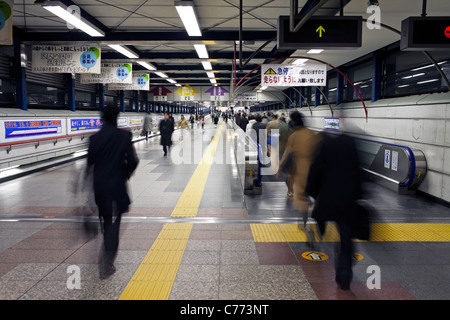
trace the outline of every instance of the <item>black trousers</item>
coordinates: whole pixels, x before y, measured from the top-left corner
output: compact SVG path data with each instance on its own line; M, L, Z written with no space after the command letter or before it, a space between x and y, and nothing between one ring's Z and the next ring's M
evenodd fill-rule
M163 145L163 150L166 155L168 150L169 151L170 151L170 147L172 146L169 145Z
M340 245L338 251L336 265L335 264L336 272L336 280L337 282L349 285L352 279L353 249L352 232L348 219L344 218L336 221L339 230L340 238Z
M103 221L103 230L104 250L101 263L107 265L113 264L116 257L119 245L119 235L121 219L121 212L117 208L116 204L111 200L104 200L98 203L99 214Z

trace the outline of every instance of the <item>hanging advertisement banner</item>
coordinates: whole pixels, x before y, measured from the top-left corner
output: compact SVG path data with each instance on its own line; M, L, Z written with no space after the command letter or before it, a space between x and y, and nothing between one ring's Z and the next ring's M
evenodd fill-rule
M150 76L148 73L144 74L140 73L133 73L132 76L132 83L128 84L124 83L112 83L108 84L108 90L140 90L149 91L150 89Z
M264 64L261 68L261 86L284 86L288 87L297 86L326 86L326 76L327 74L326 65L320 64L291 65L285 64L277 65L271 64Z
M103 83L101 84L114 83L125 83L132 84L132 64L125 63L101 63L101 74L82 74L80 78L81 83L84 84Z
M14 0L4 0L0 2L0 45L13 45L13 35L12 37L13 29L13 10Z
M69 45L65 46L41 45L32 45L32 72L41 73L92 73L101 74L101 51L100 47L90 46L73 46Z

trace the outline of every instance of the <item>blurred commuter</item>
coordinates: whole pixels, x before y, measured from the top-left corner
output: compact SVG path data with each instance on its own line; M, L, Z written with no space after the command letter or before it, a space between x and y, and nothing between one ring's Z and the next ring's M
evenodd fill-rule
M214 117L214 124L216 128L219 120L218 114L215 114Z
M252 129L255 131L256 135L256 141L259 145L260 143L260 136L263 132L263 130L265 134L266 126L267 125L262 122L262 118L260 115L256 115L255 118L255 122L252 126Z
M99 266L100 278L103 279L109 276L115 272L114 261L116 256L119 243L119 234L121 215L129 210L130 200L127 191L127 181L135 170L139 162L134 148L132 142L132 135L130 132L117 128L117 118L119 113L119 109L115 107L106 106L103 111L102 119L104 124L99 132L91 136L89 143L88 154L88 168L93 168L95 201L98 207L99 215L103 221L104 250L102 254ZM113 216L116 216L115 220L113 223Z
M146 141L148 141L148 137L152 130L152 119L150 115L148 114L146 114L144 118L143 130L145 134L146 138Z
M302 127L301 123L294 121L290 121L288 125L285 120L283 122L280 118L279 127L279 160L281 161L286 149L288 139L291 134L297 129ZM294 196L294 182L293 175L289 172L284 172L286 175L286 184L288 188L287 196L291 198Z
M340 235L340 248L335 265L336 269L336 281L342 290L348 290L352 279L352 267L353 247L352 238L356 231L351 229L359 213L356 202L362 196L361 178L358 157L355 144L352 138L344 134L334 135L327 133L321 133L322 140L316 156L311 166L305 192L316 200L312 216L318 222L319 230L323 234L325 230L325 222L330 221L335 221L338 227Z
M245 130L243 130L247 132L245 133L250 133L254 123L256 123L255 116L253 115L249 115L248 120L249 120Z
M172 144L172 134L174 130L174 123L172 119L171 120L167 111L164 115L164 119L161 120L159 124L159 129L161 138L160 143L163 146L164 156L167 156L167 151L171 149L170 148Z
M194 125L195 119L193 115L191 115L189 119L189 121L191 125L191 129L193 129Z
M286 161L289 161L293 163L293 170L291 174L293 179L294 204L297 209L303 216L304 227L306 227L308 216L308 211L311 204L309 198L306 196L305 191L309 170L319 139L317 134L304 126L302 116L298 111L293 111L290 116L293 131L288 138L286 148L282 158L280 161L280 169L283 167ZM280 174L280 170L276 175L279 179Z
M248 126L249 121L246 115L247 114L243 114L241 118L240 124L240 128L245 132L246 132L247 124Z
M236 126L240 126L241 117L241 113L240 111L234 115L235 121L235 123L238 125Z
M188 121L185 119L184 115L181 115L181 119L178 122L178 128L181 128L180 139L181 140L185 139L184 138L185 132L189 125Z
M272 130L278 130L278 134L277 132L276 135L279 136L279 130L280 124L278 119L278 115L274 114L272 116L272 120L267 123L267 129L268 149L268 153L270 157L271 152L271 148L272 142L271 143L272 137ZM273 133L275 136L275 131Z
M286 123L286 120L284 112L283 114L282 112L279 118L280 122L282 122Z

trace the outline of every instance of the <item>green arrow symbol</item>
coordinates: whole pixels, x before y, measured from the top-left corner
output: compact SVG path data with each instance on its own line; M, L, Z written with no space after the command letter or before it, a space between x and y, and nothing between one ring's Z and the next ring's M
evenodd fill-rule
M325 30L322 26L320 26L316 29L316 33L319 32L319 36L320 38L322 37L322 33L326 31Z

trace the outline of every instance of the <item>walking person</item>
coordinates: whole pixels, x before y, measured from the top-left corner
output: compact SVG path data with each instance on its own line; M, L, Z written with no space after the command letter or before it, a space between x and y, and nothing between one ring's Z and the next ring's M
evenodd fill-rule
M164 119L161 120L159 124L159 129L161 138L159 143L163 146L164 156L167 156L167 151L170 151L170 148L172 144L172 134L174 130L174 122L173 120L169 118L169 114L166 112L164 115Z
M93 178L95 201L98 208L100 218L103 220L103 236L104 244L99 266L100 279L104 279L111 275L115 272L114 262L117 252L119 244L119 232L121 219L121 215L129 210L129 206L131 202L127 192L127 182L135 170L139 162L134 148L132 142L132 133L118 128L117 127L117 121L119 110L117 107L106 106L102 113L102 117L103 125L99 132L91 136L88 149L88 171L93 170Z
M144 131L146 137L146 141L148 141L148 137L152 130L152 119L150 115L148 114L147 113L144 117L143 131Z
M325 231L325 222L330 221L335 221L338 227L340 238L340 244L335 265L336 271L335 280L342 290L349 290L352 279L353 244L352 239L360 227L358 221L361 217L357 202L362 196L361 176L359 162L355 143L352 138L345 134L333 135L326 133L321 133L322 141L315 158L310 169L305 192L315 199L315 203L312 216L317 222L322 235Z
M191 125L191 129L193 129L195 120L192 114L189 119L189 121Z
M284 166L285 162L291 157L294 167L292 174L293 179L294 205L303 217L303 222L305 229L308 218L308 212L311 204L309 198L306 196L305 191L309 170L319 139L317 134L304 126L301 113L297 111L291 113L290 118L293 123L292 126L296 128L289 137L287 143L285 151L281 160L280 161L280 169ZM280 170L277 174L278 179L280 175Z
M184 138L185 132L189 125L188 121L185 119L184 115L181 115L181 119L178 122L178 128L181 128L180 140L183 140Z

